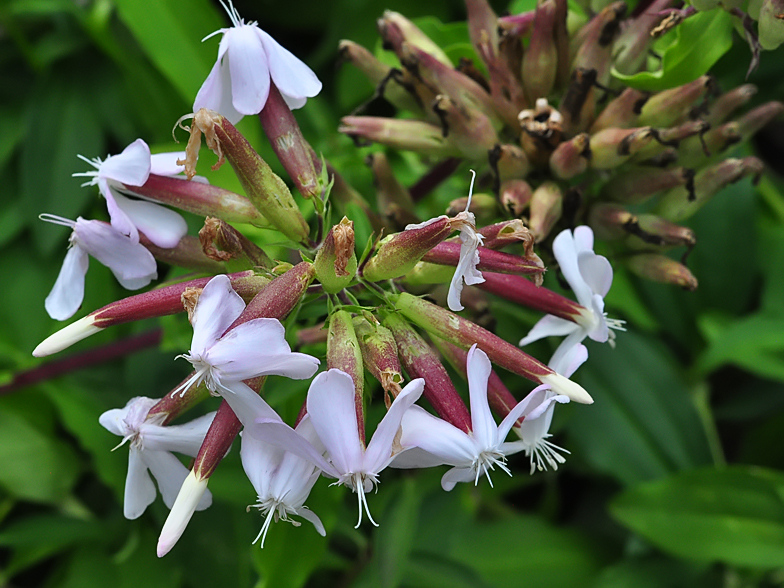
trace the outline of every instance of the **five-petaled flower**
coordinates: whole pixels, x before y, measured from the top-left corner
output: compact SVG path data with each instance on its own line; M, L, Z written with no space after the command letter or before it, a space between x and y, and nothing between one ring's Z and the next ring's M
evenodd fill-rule
M578 226L573 233L568 229L561 232L553 241L553 252L563 275L585 311L572 322L552 315L545 315L518 344L522 346L548 336L566 336L551 359L551 364L561 365L564 358L572 348L579 344L587 337L599 342L608 342L614 346L614 334L610 329L623 330L623 321L608 319L604 312L604 298L612 285L613 273L611 265L605 257L595 254L593 250L594 236L589 226Z
M203 108L217 111L235 125L244 115L257 114L263 109L268 97L271 83L274 83L290 108L301 108L308 98L316 96L321 90L322 84L311 69L277 42L254 22L246 24L229 0L228 6L222 3L232 22L233 27L221 29L207 36L205 40L217 34L222 34L216 63L198 92L193 107L194 113Z
M124 516L129 519L137 519L155 499L156 491L149 474L155 477L165 504L171 508L189 471L171 452L175 451L192 457L196 456L214 416L213 412L182 425L166 426L161 425L163 414L147 420L148 411L159 401L144 397L131 398L123 409L112 409L102 414L99 419L101 425L114 434L123 437L121 445L130 441L129 463L124 496ZM212 498L207 490L197 505L197 510L203 510L210 506Z

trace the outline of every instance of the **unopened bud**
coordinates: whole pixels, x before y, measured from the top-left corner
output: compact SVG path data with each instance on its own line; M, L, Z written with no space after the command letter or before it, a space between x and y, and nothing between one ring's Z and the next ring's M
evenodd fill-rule
M408 150L434 156L456 156L460 154L459 150L443 136L441 127L422 121L407 119L392 119L384 117L356 116L348 116L341 119L341 124L338 131L354 138L378 143L403 151Z
M634 231L632 236L626 241L630 246L637 249L650 248L650 246L663 247L685 246L692 249L696 244L696 235L692 229L675 224L659 216L651 214L642 214L637 217L637 224L638 230Z
M522 129L521 139L521 145L529 161L534 165L540 167L546 166L553 151L561 142L563 135L562 122L563 118L560 112L549 105L545 98L537 100L535 108L522 111L519 115L519 122Z
M491 167L495 172L496 177L499 184L515 179L521 179L525 177L530 170L530 165L527 157L524 151L519 147L515 145L505 144L498 144L489 152L489 162Z
M394 337L391 331L373 319L372 321L360 316L353 318L354 327L362 356L363 364L368 370L380 383L385 393L385 403L388 408L391 404L391 400L399 394L403 380L402 370Z
M456 147L464 157L474 160L486 160L488 152L499 142L491 121L480 112L476 110L472 111L460 106L445 94L438 94L433 104L433 109L441 121L443 133L450 143Z
M227 223L217 218L207 217L204 225L199 232L199 238L204 254L211 259L225 263L227 268L231 271L238 271L256 268L271 269L275 264L266 254L263 250Z
M631 204L639 203L662 191L680 186L684 186L686 190L694 191L694 173L692 169L681 167L667 169L648 169L640 168L616 175L605 184L602 190L602 196L620 202Z
M378 209L388 216L392 207L407 212L410 216L414 216L414 202L409 192L397 179L385 154L380 151L369 155L366 160L372 171L377 194ZM419 221L414 219L414 223Z
M550 157L549 165L550 169L555 176L561 179L570 179L586 171L591 157L590 138L587 133L581 133L570 140L562 142L555 150Z
M553 182L545 182L538 187L534 192L530 203L529 226L531 232L535 235L537 243L545 239L554 225L560 218L562 214L564 197L562 192L558 185Z
M784 103L776 101L770 101L750 111L737 120L738 130L743 140L747 140L755 134L766 125L780 115L784 110Z
M639 126L669 127L682 122L687 118L692 104L701 98L714 91L716 87L714 79L710 76L704 75L696 80L681 86L660 92L651 96L642 108L638 122Z
M480 228L478 231L484 238L484 246L488 249L501 249L507 246L515 244L522 244L524 249L524 255L531 260L536 255L533 249L534 245L534 236L520 219L511 219L513 220L504 221Z
M344 310L337 310L329 316L329 330L327 344L327 369L338 369L348 374L354 382L355 394L354 401L360 438L364 444L364 406L363 402L364 380L364 372L362 356L353 325L351 314Z
M338 292L347 286L353 279L357 270L357 260L355 250L355 243L353 222L344 216L340 223L334 226L329 232L317 254L314 264L317 279L322 285L325 292L330 293Z
M496 200L492 195L485 193L474 193L471 198L470 206L468 207L468 211L474 214L477 221L483 222L497 217L498 209L498 204ZM461 197L455 199L450 202L446 210L446 214L450 216L456 216L466 209L468 202L468 197Z
M628 227L637 224L637 217L620 205L608 203L598 203L591 207L589 215L589 225L594 231L596 238L604 240L611 240L623 238L629 234Z
M212 273L223 273L228 270L223 263L215 261L204 254L198 238L187 235L183 236L175 247L167 248L160 247L151 242L143 233L139 233L139 241L158 261L184 268L197 272Z
M679 147L677 161L681 164L688 167L695 167L704 164L706 157L724 152L728 148L741 142L745 138L741 135L738 122L731 121L717 127L698 137L693 137L683 142Z
M546 288L538 286L522 276L486 272L482 274L486 281L477 285L478 288L518 304L577 323L579 319L590 312L574 301Z
M230 328L255 318L274 318L282 320L296 307L315 276L315 272L312 264L303 261L273 280L250 301L242 313Z
M725 121L731 114L744 105L757 93L757 87L751 84L745 84L721 95L716 100L710 107L704 119L713 126L715 126Z
M503 208L513 216L518 218L522 215L532 199L533 193L530 186L525 180L518 179L504 182L501 186L500 191L500 201Z
M640 70L649 53L653 38L651 34L663 19L660 13L671 6L671 0L654 0L632 20L625 22L623 30L614 43L614 66L621 74L633 74Z
M607 6L584 27L586 31L584 39L573 60L572 68L590 68L596 71L596 81L603 86L609 83L612 60L613 43L620 30L621 22L627 11L626 2L618 1ZM591 95L589 102L596 101ZM595 90L591 90L590 95L595 94Z
M309 345L314 345L326 343L328 332L323 322L312 327L308 327L299 329L296 334L298 347Z
M637 121L643 107L649 98L651 94L632 88L627 88L616 98L611 101L603 109L590 128L590 132L594 134L602 130L609 128L625 128L637 126Z
M563 131L569 136L586 130L592 125L594 119L595 103L594 90L597 79L597 69L581 68L575 68L572 73L564 96L559 105L559 110L563 119L561 126Z
M540 276L545 270L544 265L539 257L534 254L532 260L524 257L490 249L480 246L477 250L479 254L478 270L523 275L531 275ZM422 257L423 261L441 265L458 266L461 244L456 242L446 241L435 246Z
M427 54L442 64L448 67L453 67L452 62L440 47L426 35L412 22L399 13L387 10L377 22L380 34L384 41L400 56L402 43L406 42Z
M471 418L469 412L437 355L430 346L400 314L392 312L384 317L383 324L393 333L401 362L411 380L421 377L426 380L423 395L433 407L440 417L465 432L471 432Z
M698 281L686 266L661 254L649 253L635 255L626 259L626 266L635 274L646 279L661 283L680 286L691 291L697 290Z
M157 557L163 557L171 550L182 535L207 488L208 479L200 477L192 470L185 479L172 508L163 526L157 545Z
M538 0L529 45L524 54L522 68L522 78L524 87L529 103L535 103L536 99L548 97L554 87L558 70L558 57L554 33L556 17L556 0Z
M592 156L590 164L593 169L611 169L619 166L627 161L655 139L655 135L650 126L633 129L626 129L612 128L603 130L591 137L591 146Z

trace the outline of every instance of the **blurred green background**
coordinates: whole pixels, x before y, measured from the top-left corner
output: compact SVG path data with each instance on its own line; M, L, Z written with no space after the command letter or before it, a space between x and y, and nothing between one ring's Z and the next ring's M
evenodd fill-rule
M228 22L219 5L203 0L3 0L0 4L0 260L3 292L0 310L0 448L0 586L93 587L265 586L279 588L306 586L601 588L784 586L784 200L784 183L774 170L781 169L782 133L774 128L738 152L762 156L772 168L755 188L746 180L728 187L690 221L700 240L688 263L701 284L694 294L638 280L619 269L607 303L611 315L629 321L616 349L589 343L590 360L575 376L596 398L594 406L559 406L554 424L555 441L573 453L559 471L529 475L524 456L510 459L514 477L494 476L495 487L463 485L446 494L437 483L442 471L384 472L379 493L368 498L379 527L354 529L355 498L321 480L307 503L325 522L327 537L282 523L272 527L264 550L250 545L263 520L244 508L257 500L242 471L236 446L211 479L215 505L194 517L180 543L161 561L155 555L156 539L167 512L159 499L135 522L122 519L122 497L127 461L125 449L110 452L118 440L98 425L98 415L138 395L160 397L183 377L187 368L171 359L188 346L190 330L183 316L164 321L163 342L155 346L160 322L146 322L110 329L66 351L94 365L28 386L13 385L15 375L44 364L30 355L36 344L59 327L45 313L42 302L58 275L68 231L36 220L41 211L68 217L105 218L104 203L70 174L86 167L75 155L106 156L141 136L157 151L172 150L171 127L186 112L215 58L218 40L199 40ZM372 93L371 85L351 68L335 69L337 41L346 37L372 49L378 46L374 20L386 9L448 23L465 19L465 8L459 1L301 0L295 3L237 1L240 15L259 24L317 71L326 89L297 114L305 135L364 195L374 194L363 153L336 132L339 119ZM752 105L784 97L784 52L766 53L748 81L761 88ZM499 335L516 342L538 318L536 314L495 299L490 302ZM105 267L92 262L82 314L126 295ZM751 55L739 36L713 70L724 90L742 84ZM271 402L286 412L297 411L308 384L273 378L266 388ZM280 169L253 116L239 126L276 170ZM463 177L439 188L431 213L466 190ZM423 170L415 157L392 160L403 182L411 184ZM238 190L228 166L210 177L213 182ZM544 341L531 348L537 357L549 357L553 344ZM514 393L524 393L519 380L507 381ZM142 349L118 358L135 340ZM464 24L453 29L467 41ZM200 219L190 217L193 235ZM499 14L508 6L494 1Z

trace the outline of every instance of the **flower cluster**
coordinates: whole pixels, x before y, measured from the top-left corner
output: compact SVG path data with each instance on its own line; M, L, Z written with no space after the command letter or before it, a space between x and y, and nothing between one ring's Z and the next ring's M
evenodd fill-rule
M170 511L159 538L158 556L172 550L194 513L211 505L208 481L241 432L241 462L257 497L252 505L264 518L258 538L263 546L273 521L310 522L322 536L327 532L319 517L306 506L311 489L323 476L357 494L358 528L365 515L375 525L367 495L378 486L385 468L448 467L440 481L444 490L512 471L506 457L524 451L532 471L559 468L567 451L548 440L555 405L566 402L593 403L590 394L569 378L589 356L583 340L614 343L613 329L623 329L623 321L606 318L604 301L614 278L609 259L594 252L594 236L615 242L614 256L643 276L692 287L697 283L683 265L661 254L668 246L693 245L694 235L677 225L722 186L760 168L753 158L715 162L704 156L750 134L782 106L763 106L733 123L719 124L745 100L743 92L727 93L689 120L692 104L712 91L707 79L651 96L627 89L599 110L615 58L628 68L646 51L650 20L623 21L623 11L614 3L568 37L565 0L543 0L532 13L498 19L484 0L467 0L471 37L489 75L466 63L455 69L446 54L404 17L388 12L380 22L381 34L400 60L401 69L389 68L358 46L343 41L340 51L379 84L379 94L421 119L344 118L342 130L350 135L446 158L435 166L430 186L457 170L462 158L492 170L480 172L479 181L493 180L497 196L469 193L429 221L418 217L414 194L399 184L383 152L369 158L378 190L376 211L305 139L291 111L318 93L322 85L310 69L253 23L245 24L229 1L230 28L222 29L217 61L195 99L188 145L183 153L153 155L141 138L85 174L106 200L110 222L41 218L73 228L69 252L45 308L56 320L71 317L82 303L88 254L107 265L125 288L141 288L157 277L157 261L176 265L201 274L105 305L55 333L37 347L33 355L47 356L108 327L142 319L186 312L194 331L190 349L181 355L194 370L161 399L133 398L124 408L104 412L99 422L130 445L124 512L127 518L139 517L156 496L151 472ZM544 314L517 346L482 326L476 302L487 293L500 296ZM312 201L314 213L306 218L288 184L271 169L233 125L245 115L257 115L281 163L301 196ZM296 421L287 423L263 397L269 376L312 380ZM220 164L228 159L246 193L242 196L196 178L202 136ZM233 225L245 223L277 230L303 261L295 265L277 262ZM369 441L365 434L366 371L383 389L386 411ZM543 287L544 262L534 250L537 244L565 279L577 300ZM547 336L565 337L547 363L532 357L520 347ZM353 225L359 211L380 236L358 256ZM493 366L532 381L537 386L521 400L507 388ZM287 336L325 345L326 370L318 374L320 358L291 350ZM189 235L180 215L162 204L207 217L198 238ZM184 424L170 424L199 403L219 402L217 410ZM659 194L658 215L634 215L624 207ZM444 365L445 359L467 382L468 406ZM334 208L347 214L337 225L325 226ZM171 452L194 457L189 470ZM307 305L309 319L300 320L298 310Z

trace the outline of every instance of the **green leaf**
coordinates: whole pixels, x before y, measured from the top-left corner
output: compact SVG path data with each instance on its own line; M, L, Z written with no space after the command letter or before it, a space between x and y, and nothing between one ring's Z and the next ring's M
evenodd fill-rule
M217 58L217 38L202 44L201 39L228 24L207 0L157 0L153 3L142 0L117 0L118 11L121 19L132 32L153 63L180 93L186 102L191 103Z
M784 475L776 471L750 467L733 467L721 470L707 469L687 472L662 480L638 486L615 499L611 505L611 512L617 520L665 551L682 558L708 562L721 561L732 565L767 568L784 566Z
M629 86L640 90L657 91L678 86L694 80L708 71L732 46L732 32L733 28L732 17L723 10L717 9L698 13L689 17L659 40L655 47L661 53L661 68L656 71L646 71L630 75L622 74L613 68L612 74ZM711 42L696 42L699 38ZM667 47L661 51L662 46Z
M626 485L665 476L672 472L712 463L706 436L698 414L673 360L663 348L633 332L618 333L615 350L608 345L588 344L590 359L577 373L577 378L594 398L595 403L587 407L576 407L580 412L568 424L572 451L601 471L609 474Z
M377 575L378 585L382 588L394 588L400 585L405 573L417 528L419 505L421 498L421 488L417 488L414 479L406 478L396 489L396 494L385 510L382 518L384 525L376 530L376 535L373 567Z

